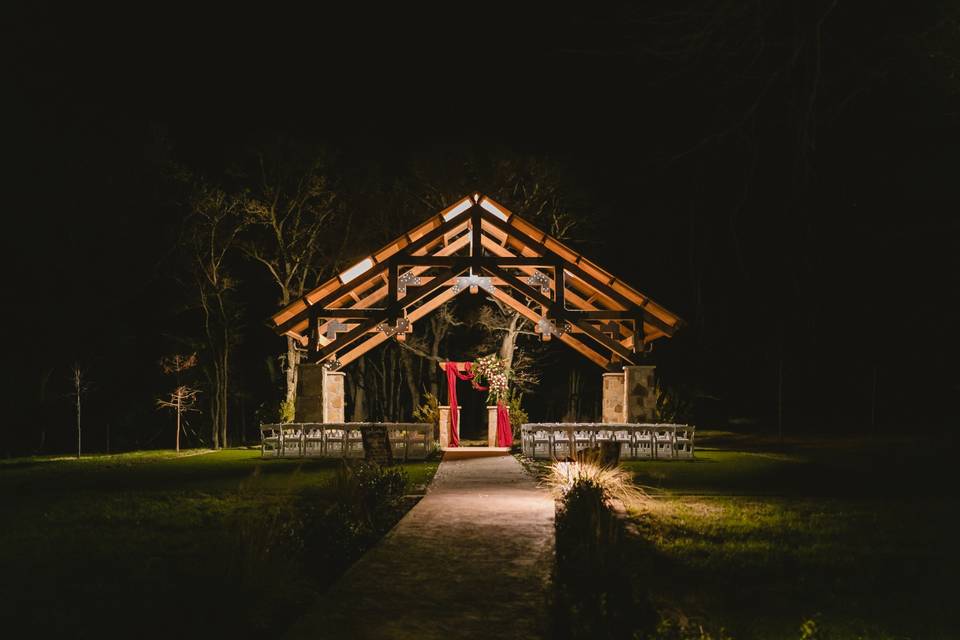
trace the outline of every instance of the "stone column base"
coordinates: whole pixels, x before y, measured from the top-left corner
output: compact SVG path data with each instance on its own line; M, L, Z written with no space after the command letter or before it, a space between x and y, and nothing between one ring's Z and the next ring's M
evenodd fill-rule
M497 447L497 406L487 406L488 414L487 418L488 422L488 446L493 447Z
M345 422L345 374L342 372L335 372L325 371L324 380L323 415L323 423L341 423Z
M602 380L602 414L601 421L604 423L621 423L625 422L624 402L624 373L620 372L614 373L604 373Z
M439 441L442 449L449 447L450 437L450 407L447 405L441 405L438 407L439 413ZM461 407L458 406L458 425L462 425L462 421L460 420L461 412Z

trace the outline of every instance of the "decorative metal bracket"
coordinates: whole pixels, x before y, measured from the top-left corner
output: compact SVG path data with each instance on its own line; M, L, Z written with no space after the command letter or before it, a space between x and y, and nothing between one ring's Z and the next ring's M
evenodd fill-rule
M414 274L412 270L408 270L398 277L398 286L397 290L399 295L405 295L407 291L407 286L417 286L421 284L421 278Z
M336 320L332 320L328 323L325 335L328 340L332 340L336 339L336 334L344 332L347 330L347 325Z
M559 337L568 331L569 327L566 322L555 323L553 320L546 318L540 318L535 327L535 332L541 334L544 339L549 339L549 337L554 336Z
M381 332L385 333L389 337L399 334L404 334L410 331L411 325L410 321L406 317L396 318L394 326L387 322L383 322L377 325L376 329Z
M473 292L478 287L492 294L494 291L491 278L482 276L473 275L458 277L457 281L452 290L455 294L460 292L469 287Z
M527 283L535 287L539 287L541 294L545 295L550 295L551 291L549 276L541 272L537 271L527 279Z

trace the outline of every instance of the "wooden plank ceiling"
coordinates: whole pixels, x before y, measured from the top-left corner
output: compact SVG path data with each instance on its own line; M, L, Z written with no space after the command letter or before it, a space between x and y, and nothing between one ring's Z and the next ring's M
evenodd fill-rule
M463 198L276 313L271 319L277 333L294 337L307 349L310 362L325 362L332 370L341 368L388 339L403 340L415 322L463 292L487 294L525 316L544 340L556 338L607 370L635 362L651 341L672 335L684 324L678 316L488 197L477 194Z

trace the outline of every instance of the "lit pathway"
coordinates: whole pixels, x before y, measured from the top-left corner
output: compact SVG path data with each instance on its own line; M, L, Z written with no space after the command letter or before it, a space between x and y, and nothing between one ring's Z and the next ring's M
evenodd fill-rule
M443 461L426 495L377 546L370 550L332 587L315 612L296 626L292 638L407 638L452 640L456 638L533 638L546 636L547 591L553 556L553 502L549 495L540 489L512 456Z

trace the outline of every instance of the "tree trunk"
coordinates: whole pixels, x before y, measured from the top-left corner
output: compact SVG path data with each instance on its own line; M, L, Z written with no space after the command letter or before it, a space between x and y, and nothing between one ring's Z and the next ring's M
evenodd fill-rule
M221 447L225 448L229 446L227 433L228 419L228 392L229 388L228 377L228 346L225 346L223 356L222 375L220 401L221 405L220 419L221 441Z
M353 405L351 421L360 422L366 421L367 417L366 400L366 367L365 356L361 356L357 361L357 365L353 373L354 384Z
M77 455L78 459L81 458L81 406L79 376L76 390L76 407L77 429Z
M438 362L441 344L446 332L446 327L439 322L431 319L431 327L433 331L433 340L431 346L431 355L434 359L428 364L430 373L429 377L430 383L430 393L440 401L440 378L441 374L432 366L432 362Z
M519 333L520 315L516 312L512 312L509 325L505 331L502 340L499 355L507 370L512 369L512 362L514 354L516 340Z
M564 422L576 422L579 420L581 405L582 377L579 370L575 369L570 369L568 377L568 395L566 411L564 417Z
M413 411L420 406L420 393L417 384L418 377L415 375L413 367L413 357L411 353L405 349L400 348L399 352L401 363L403 367L404 377L409 390L412 404L411 406Z
M181 397L179 388L178 388L176 400L177 400L176 409L176 426L175 449L176 453L180 451L180 441L181 419Z
M300 362L300 353L296 347L296 340L287 335L287 345L286 364L285 379L286 383L285 402L293 404L296 400L298 376L298 366Z

